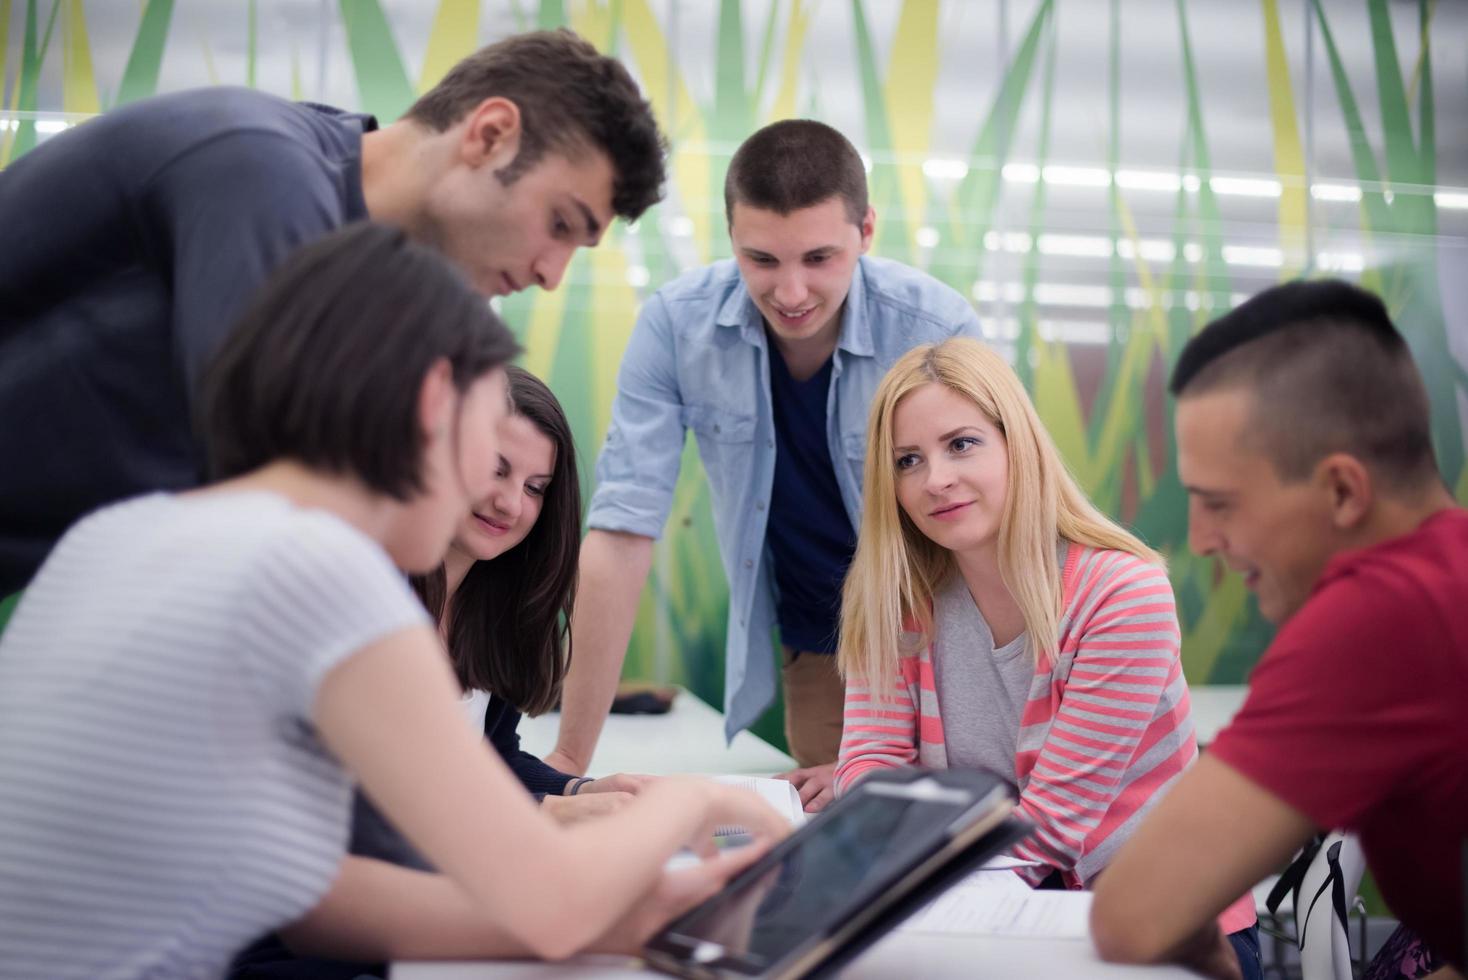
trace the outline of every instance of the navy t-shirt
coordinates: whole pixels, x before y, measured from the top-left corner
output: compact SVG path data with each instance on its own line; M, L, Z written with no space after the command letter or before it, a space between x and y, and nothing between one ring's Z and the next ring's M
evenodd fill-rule
M51 138L0 173L0 222L12 246L0 250L0 598L24 586L56 540L76 518L104 504L150 490L178 490L198 484L204 460L190 424L194 387L207 360L269 272L296 247L367 214L361 183L361 134L377 126L370 117L287 101L252 90L220 87L161 96L122 107Z
M778 591L777 614L782 643L794 650L833 653L837 648L841 587L855 548L855 534L846 513L827 440L827 403L832 371L830 358L809 380L795 381L779 352L772 349L769 358L776 454L774 478L766 536Z

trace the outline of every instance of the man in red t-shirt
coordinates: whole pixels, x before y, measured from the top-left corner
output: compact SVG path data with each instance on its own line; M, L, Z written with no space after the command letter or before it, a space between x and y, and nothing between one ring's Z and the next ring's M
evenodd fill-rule
M1215 977L1237 976L1237 962L1213 920L1237 895L1279 867L1318 830L1342 828L1359 835L1370 868L1390 908L1440 956L1461 970L1464 963L1463 847L1468 839L1468 511L1456 504L1439 475L1431 444L1428 397L1406 345L1377 298L1343 282L1288 283L1260 294L1208 326L1185 347L1173 375L1180 478L1189 494L1189 546L1238 570L1279 632L1251 676L1249 697L1238 716L1154 810L1098 882L1092 919L1094 942L1107 960L1182 962ZM1462 977L1449 966L1433 977Z

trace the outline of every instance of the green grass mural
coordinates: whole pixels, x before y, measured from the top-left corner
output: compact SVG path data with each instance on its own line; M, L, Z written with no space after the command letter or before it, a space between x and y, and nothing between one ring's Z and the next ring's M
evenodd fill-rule
M390 121L462 55L507 30L566 24L633 66L672 141L671 197L632 227L617 226L604 247L577 257L560 291L511 296L501 309L526 346L526 365L549 381L568 407L588 479L607 424L618 362L642 297L687 264L729 254L722 213L722 179L729 152L751 129L778 118L821 111L843 85L860 107L852 137L870 158L872 199L880 217L876 253L922 265L968 296L1000 267L991 232L1020 232L1029 240L1011 280L1015 362L1075 473L1100 504L1168 553L1183 622L1185 667L1192 682L1240 682L1271 634L1238 579L1186 550L1186 499L1178 480L1164 380L1188 336L1235 301L1235 277L1225 256L1227 207L1215 193L1208 92L1196 55L1212 42L1190 29L1200 4L1178 1L1168 9L1179 67L1176 76L1157 80L1181 93L1181 137L1175 150L1180 182L1172 196L1168 248L1148 253L1134 193L1109 180L1101 226L1118 247L1106 255L1105 345L1086 353L1046 335L1038 289L1046 261L1035 244L1060 218L1048 180L1007 181L1005 164L1051 165L1061 87L1063 28L1076 8L1058 0L1011 4L1016 18L1006 56L972 99L963 177L945 185L927 179L922 164L935 145L944 67L991 55L954 49L945 27L981 8L950 0L719 0L706 12L716 36L710 59L689 58L667 4L648 0L437 0L420 36L410 36L379 0L339 0L331 11L354 82L358 108ZM1270 95L1257 108L1280 189L1276 214L1281 277L1323 274L1309 240L1335 220L1311 212L1304 140L1303 70L1287 56L1286 31L1309 23L1340 117L1317 113L1312 125L1346 135L1361 201L1348 230L1392 246L1353 275L1383 295L1419 357L1432 398L1435 437L1447 482L1468 501L1468 473L1458 400L1468 396L1468 373L1451 353L1438 276L1437 148L1432 61L1434 2L1420 0L1414 43L1399 47L1386 0L1361 0L1350 28L1368 34L1370 64L1346 64L1336 35L1343 5L1311 0L1258 0L1263 31L1249 42ZM100 78L85 0L0 0L0 81L18 125L0 130L0 166L35 147L37 111L93 112L168 89L167 58L213 57L173 0L139 2L125 64ZM712 703L721 703L726 596L704 481L690 442L673 510L638 617L626 673L683 682ZM1107 4L1109 36L1091 39L1106 66L1095 87L1100 152L1113 176L1125 163L1120 132L1129 110L1120 85L1129 4ZM226 82L264 82L256 63L282 45L292 67L288 95L302 92L304 41L265 28L270 0L253 0L231 26L246 54L246 73ZM817 76L805 64L818 51L828 63L836 37L845 74ZM62 101L40 104L46 72L62 64ZM1371 87L1382 123L1369 127L1357 96ZM770 713L757 730L779 742L777 714ZM830 18L850 25L847 35L820 28ZM1403 48L1419 53L1406 73L1398 54Z

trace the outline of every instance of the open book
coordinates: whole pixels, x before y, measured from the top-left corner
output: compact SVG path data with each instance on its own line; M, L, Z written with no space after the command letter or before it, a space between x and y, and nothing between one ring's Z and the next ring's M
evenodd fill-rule
M721 775L712 777L714 781L753 791L772 806L796 828L802 826L807 820L798 792L792 783L786 780L766 777L735 775ZM715 836L734 836L745 832L743 828L728 826L716 827Z

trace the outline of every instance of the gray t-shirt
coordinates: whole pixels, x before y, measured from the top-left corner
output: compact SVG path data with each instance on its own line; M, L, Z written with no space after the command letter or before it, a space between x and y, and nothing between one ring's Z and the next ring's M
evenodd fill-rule
M1036 680L1035 661L1025 632L996 650L992 634L961 575L953 574L934 594L935 636L933 666L949 767L958 768L984 768L1014 783L1016 779L1015 758L1022 712Z
M257 936L299 918L321 899L336 875L347 843L351 780L318 739L310 720L318 685L332 668L377 639L430 619L386 554L374 541L326 511L301 509L273 493L232 493L187 497L154 495L114 505L83 520L63 538L24 595L0 645L0 978L219 977L235 951Z

